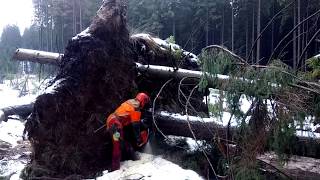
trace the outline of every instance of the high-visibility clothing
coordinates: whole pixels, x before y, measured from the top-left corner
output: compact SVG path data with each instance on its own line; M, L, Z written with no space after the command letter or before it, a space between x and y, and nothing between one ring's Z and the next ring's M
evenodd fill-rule
M132 148L129 142L125 142L124 136L124 132L123 128L127 126L131 125L133 130L133 136L136 142L133 145L136 147L140 147L147 143L148 139L148 131L145 130L141 131L141 121L140 102L135 99L130 99L123 103L108 117L106 122L107 128L112 138L113 147L112 158L112 169L115 170L120 168L121 152L121 144L124 144L124 148L128 150Z
M120 120L122 125L125 126L126 126L133 122L139 122L141 118L141 113L139 110L140 105L139 101L138 101L134 99L131 99L121 104L121 106L116 109L114 113L109 116L109 117L113 115L120 118L118 119ZM107 124L108 126L108 123Z

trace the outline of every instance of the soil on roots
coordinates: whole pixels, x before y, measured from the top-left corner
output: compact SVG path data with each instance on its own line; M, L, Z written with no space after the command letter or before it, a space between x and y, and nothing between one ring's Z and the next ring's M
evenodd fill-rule
M53 90L38 97L35 103L33 112L26 124L26 130L33 149L33 154L29 166L25 170L26 177L66 177L70 175L77 174L87 177L107 168L110 161L110 151L111 147L110 140L105 128L95 131L105 124L106 117L118 106L125 100L132 97L135 92L136 86L134 81L136 76L135 63L130 59L129 38L129 34L126 28L125 20L125 7L119 4L118 0L110 0L103 5L98 12L98 15L91 26L89 32L92 35L77 38L69 42L64 56L60 65L60 70L58 75L49 87ZM104 12L105 17L99 20L102 16Z

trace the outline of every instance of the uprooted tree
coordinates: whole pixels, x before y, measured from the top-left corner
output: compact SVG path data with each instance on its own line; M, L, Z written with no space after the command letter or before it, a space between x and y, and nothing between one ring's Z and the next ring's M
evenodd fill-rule
M203 70L212 74L196 72L190 77L189 71L178 71L180 67L199 71L199 67L190 61L191 55L175 49L174 45L165 47L158 46L150 36L138 35L129 37L129 33L126 27L126 4L121 0L111 0L105 2L99 10L91 25L86 31L70 41L63 56L50 54L44 57L47 63L59 64L59 73L49 86L53 89L38 97L33 107L32 113L26 124L26 130L33 149L32 159L26 171L27 177L43 177L47 176L62 177L74 174L80 174L84 176L94 176L94 173L107 167L110 159L110 140L105 130L98 130L104 123L105 117L110 113L123 101L133 96L137 91L147 91L152 97L157 99L163 110L188 114L199 115L199 111L203 111L202 115L207 113L202 102L203 93L196 91L199 77L205 77L199 86L203 88L209 85L223 90L228 91L227 100L234 105L229 108L232 115L242 118L239 138L231 138L236 132L231 126L225 127L217 126L213 123L198 123L182 121L175 121L174 125L170 121L170 117L160 117L157 122L165 134L170 134L216 141L222 149L227 148L226 159L230 159L229 144L237 141L241 154L248 159L254 158L266 148L266 137L275 132L279 133L289 124L285 120L298 115L287 112L297 112L305 107L296 106L301 102L306 107L309 100L315 98L319 91L317 84L293 80L293 78L282 78L274 81L266 72L271 72L275 78L287 73L277 67L265 68L261 76L253 76L256 67L249 66L239 57L228 51L233 58L241 61L235 66L229 62L227 57L223 57L221 62L217 62L221 56L205 61ZM253 98L251 107L246 114L239 113L239 101L241 94L247 94ZM275 116L267 116L267 99L272 99L272 106ZM151 65L173 66L171 74ZM171 78L170 85L165 88L160 99L157 93ZM296 102L289 103L291 94L303 98L296 98ZM23 57L33 59L42 58L35 54L29 53L31 57ZM182 81L194 86L181 88ZM218 73L228 74L229 77L217 76ZM202 60L207 58L209 54L204 54ZM318 148L319 143L313 141ZM281 131L275 131L279 126ZM59 60L54 62L49 59Z
M140 45L141 41L148 44L147 39L130 37L126 25L126 3L122 0L110 0L104 2L94 18L85 36L80 36L69 43L59 65L59 73L51 83L52 90L37 97L32 112L27 121L25 129L32 146L32 159L25 171L26 177L64 177L69 175L78 174L85 176L94 176L97 171L107 168L110 161L110 140L105 130L95 131L105 124L105 119L122 101L133 97L137 91L145 91L154 96L154 90L159 89L166 80L156 77L149 78L138 75L135 62L170 65L174 62L174 53L160 54L154 49L145 49ZM171 98L166 98L162 100L169 111L172 99L176 99L174 94L170 93ZM159 83L151 83L155 81Z

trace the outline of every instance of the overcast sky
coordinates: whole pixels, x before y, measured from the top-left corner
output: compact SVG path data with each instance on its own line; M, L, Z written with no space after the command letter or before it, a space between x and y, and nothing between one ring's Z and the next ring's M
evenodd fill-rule
M33 18L33 11L32 0L0 0L0 36L4 27L8 24L16 24L20 29L20 30L22 34L25 28L30 26Z

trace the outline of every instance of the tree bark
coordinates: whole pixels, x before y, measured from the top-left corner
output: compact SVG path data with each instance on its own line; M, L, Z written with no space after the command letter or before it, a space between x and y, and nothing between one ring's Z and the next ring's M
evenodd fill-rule
M47 64L58 65L61 60L63 56L63 54L48 52L44 51L40 51L28 49L23 49L21 48L16 50L13 56L13 60L25 61L29 61L42 64Z

